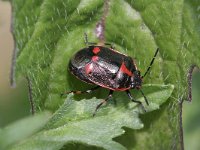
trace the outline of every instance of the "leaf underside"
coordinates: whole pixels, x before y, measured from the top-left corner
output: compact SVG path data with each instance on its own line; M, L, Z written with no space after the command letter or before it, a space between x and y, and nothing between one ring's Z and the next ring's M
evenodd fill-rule
M84 90L92 87L83 83L69 73L67 69L67 65L72 55L80 49L85 47L83 37L85 31L88 35L89 41L94 42L99 42L95 36L94 31L96 25L103 13L103 1L97 0L68 0L64 1L44 0L27 1L23 0L16 0L12 2L14 18L14 36L16 40L16 48L17 52L16 61L16 77L27 77L31 80L33 93L33 98L37 111L49 110L55 113L43 130L17 145L13 148L20 149L44 149L48 146L49 149L60 149L67 143L80 143L108 149L179 149L178 108L178 103L181 98L186 98L187 88L186 76L188 67L192 64L200 64L200 55L199 51L200 46L199 21L198 17L200 2L196 1L191 2L188 0L167 1L157 0L110 0L110 7L106 21L105 36L106 42L114 44L117 50L130 56L136 59L137 66L143 75L150 62L156 49L160 48L159 54L154 63L150 73L144 80L143 90L145 94L150 102L150 106L145 106L148 112L152 112L142 115L140 120L138 114L143 113L140 107L130 102L124 93L120 92L115 94L114 98L117 102L117 106L109 103L107 107L102 107L97 113L96 117L91 117L95 107L101 100L107 96L107 91L103 89L98 91L93 94L76 96L70 95L66 99L59 96L63 91L78 90ZM138 91L132 90L133 96L144 103L143 99ZM166 101L160 110L153 111ZM79 149L83 148L87 148L87 146L80 145Z
M51 147L47 149L58 149L64 146L64 144L72 142L78 142L96 146L101 147L105 149L112 150L112 149L119 150L126 149L125 147L111 139L122 134L125 132L121 127L127 127L133 129L141 129L144 125L138 117L139 113L144 113L144 111L134 103L130 102L131 103L124 102L124 98L117 94L113 97L117 100L117 105L110 103L106 106L99 110L99 111L95 117L92 117L92 112L93 114L96 105L102 101L96 98L86 99L79 101L73 100L73 95L69 95L64 104L57 110L53 116L45 126L43 131L42 131L12 149L27 149L31 147L31 149L42 149L46 147ZM160 104L166 101L166 100L171 94L173 90L173 85L167 85L163 86L159 85L146 85L142 88L147 94L148 99L151 99L150 105L145 107L148 112L158 109ZM138 100L144 101L143 97L138 97Z

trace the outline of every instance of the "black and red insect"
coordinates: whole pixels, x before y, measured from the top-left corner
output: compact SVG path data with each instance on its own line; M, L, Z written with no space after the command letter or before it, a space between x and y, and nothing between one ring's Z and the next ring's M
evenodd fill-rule
M101 105L109 100L112 96L114 91L125 91L130 99L134 102L140 104L145 111L144 107L141 102L133 98L129 90L131 89L135 89L139 90L144 97L146 104L149 105L146 97L141 89L143 79L149 71L152 65L157 54L159 49L157 49L152 60L151 61L149 66L143 76L141 76L140 72L137 67L135 62L131 57L118 52L118 51L114 50L112 45L107 43L102 46L98 45L95 43L89 43L87 39L87 35L85 35L85 43L89 46L78 51L69 62L69 71L79 79L87 83L97 85L97 86L85 91L73 91L62 93L65 94L73 93L75 94L90 93L100 87L102 87L110 90L109 94L106 99L105 99L97 106L95 111L93 115L94 115ZM105 47L105 45L110 45L110 47Z

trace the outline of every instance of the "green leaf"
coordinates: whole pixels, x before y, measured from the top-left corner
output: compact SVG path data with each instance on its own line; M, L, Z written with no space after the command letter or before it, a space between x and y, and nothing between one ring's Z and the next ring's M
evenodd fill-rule
M38 114L34 116L28 117L24 119L18 121L10 125L9 125L2 129L0 129L0 149L5 149L11 145L16 144L16 143L25 139L29 137L41 129L46 123L50 117L50 114L48 113L41 113L43 114Z
M115 149L116 150L125 150L126 148L120 144L112 140L115 137L120 135L124 133L123 127L127 127L133 129L140 129L144 126L138 117L139 113L144 113L142 109L132 102L124 102L124 97L117 94L115 98L117 101L117 107L111 104L99 110L99 111L95 117L92 117L92 113L94 112L95 106L102 101L99 99L93 98L88 100L74 101L73 99L73 95L69 95L65 102L54 115L47 124L44 130L34 136L23 143L13 148L22 150L25 149L50 149L54 150L58 149L62 147L67 143L72 142L78 142L103 148L109 150ZM159 85L145 85L143 89L146 94L150 102L150 106L145 106L148 112L158 109L161 104L167 100L170 96L172 92L174 87L171 85L167 85L163 86ZM140 96L137 98L143 102L144 102L144 98Z
M155 149L155 144L157 149L180 149L179 126L179 103L181 99L186 99L187 91L187 70L191 64L195 64L200 65L200 55L199 51L200 47L199 20L200 1L178 0L170 0L166 1L158 0L110 0L110 6L106 22L105 37L107 42L114 43L117 50L131 56L136 59L136 62L143 75L155 52L156 48L160 48L159 55L156 60L151 69L151 73L144 79L144 84L170 84L174 85L175 89L168 101L162 107L162 109L142 116L142 120L146 126L141 130L131 130L124 127L125 135L115 139L129 149ZM31 80L33 93L33 98L37 111L48 109L54 113L63 103L64 99L59 96L63 91L76 90L84 90L92 87L78 80L68 72L67 67L69 60L75 52L84 47L83 36L84 32L88 33L89 41L98 43L98 39L95 37L94 30L103 13L103 1L99 0L69 0L65 1L43 0L28 1L24 0L16 0L12 1L14 21L14 36L16 40L16 48L17 52L16 59L16 77L27 77ZM102 98L106 97L105 91L99 91L91 96ZM84 98L88 99L92 98L84 95L74 98L80 100ZM79 117L86 121L88 120L83 118L88 114L86 112ZM119 97L123 97L123 101L127 101L125 97L121 92ZM61 118L59 126L64 122ZM100 144L98 146L103 147L105 146ZM108 124L113 121L107 121ZM112 138L117 136L113 134ZM84 141L78 140L79 143ZM122 106L122 102L118 105ZM112 112L109 108L108 112ZM118 102L118 97L115 98ZM119 124L123 122L119 121Z

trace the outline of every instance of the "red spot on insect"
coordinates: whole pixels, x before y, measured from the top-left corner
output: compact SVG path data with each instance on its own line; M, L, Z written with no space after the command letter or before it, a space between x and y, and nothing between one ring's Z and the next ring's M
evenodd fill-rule
M129 70L128 70L124 63L124 61L121 66L119 71L123 72L121 73L125 73L129 76L132 76L134 74Z
M91 62L89 65L88 63L85 67L86 74L89 74L93 69L93 64Z
M98 47L94 47L93 52L95 54L99 53L100 52L100 48Z
M100 58L97 56L93 56L92 58L92 62L93 60L94 62L98 60Z

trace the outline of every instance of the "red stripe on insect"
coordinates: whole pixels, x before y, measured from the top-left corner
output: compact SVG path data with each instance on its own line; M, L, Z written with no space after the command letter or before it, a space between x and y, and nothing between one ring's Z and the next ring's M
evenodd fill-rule
M89 65L88 63L85 67L86 74L92 73L91 72L93 69L93 64L91 62Z
M129 76L132 76L134 74L129 70L128 70L124 63L124 61L121 66L119 71L123 72L121 73L125 73Z
M93 52L95 54L99 53L100 52L100 48L98 47L94 47Z

